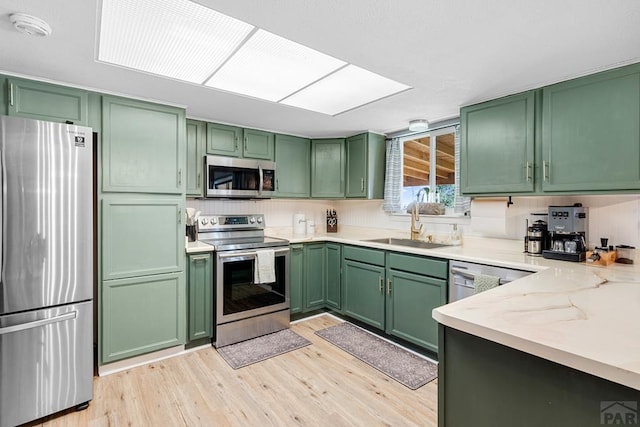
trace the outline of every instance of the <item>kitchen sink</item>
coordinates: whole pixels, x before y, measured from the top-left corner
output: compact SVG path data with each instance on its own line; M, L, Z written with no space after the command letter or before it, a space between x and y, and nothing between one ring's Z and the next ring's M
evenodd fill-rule
M363 240L361 241L370 242L381 243L385 244L403 246L413 247L427 249L433 249L448 246L447 244L437 243L422 241L400 238L380 238L376 239L371 239Z

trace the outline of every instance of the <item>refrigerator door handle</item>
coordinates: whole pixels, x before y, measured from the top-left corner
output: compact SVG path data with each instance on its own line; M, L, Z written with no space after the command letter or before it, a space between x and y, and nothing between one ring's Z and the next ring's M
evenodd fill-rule
M52 318L44 319L12 326L5 327L0 329L0 335L31 329L51 324L73 319L77 318L77 311L74 311L58 316Z

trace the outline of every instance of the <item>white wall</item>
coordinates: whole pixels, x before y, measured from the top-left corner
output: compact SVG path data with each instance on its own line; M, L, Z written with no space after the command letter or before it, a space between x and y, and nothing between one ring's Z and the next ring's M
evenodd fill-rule
M431 217L421 216L421 221L424 225L424 234L447 235L451 229L451 222L460 224L463 234L511 239L522 239L525 234L525 220L531 212L546 212L549 205L569 205L578 202L589 208L589 240L591 245L599 244L599 237L608 237L610 245L625 244L640 247L640 195L629 195L607 196L597 196L513 197L514 204L507 208L506 198L488 199L475 199L472 203L471 218ZM234 213L264 213L268 227L287 229L292 226L292 218L295 213L303 213L309 218L314 218L318 232L325 232L325 209L335 209L338 214L339 225L404 230L409 233L410 216L392 215L382 212L382 200L281 200L277 199L253 201L207 200L199 200L187 199L187 205L207 213L229 214Z

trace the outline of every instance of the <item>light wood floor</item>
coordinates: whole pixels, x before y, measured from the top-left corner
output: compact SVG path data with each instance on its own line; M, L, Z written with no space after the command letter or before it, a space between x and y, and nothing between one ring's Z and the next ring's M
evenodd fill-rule
M413 391L400 384L317 336L313 332L340 322L333 317L324 315L292 325L292 330L311 341L311 345L235 371L212 348L202 349L191 353L111 375L94 379L94 399L86 411L72 412L47 420L42 426L294 426L435 426L437 422L437 380Z

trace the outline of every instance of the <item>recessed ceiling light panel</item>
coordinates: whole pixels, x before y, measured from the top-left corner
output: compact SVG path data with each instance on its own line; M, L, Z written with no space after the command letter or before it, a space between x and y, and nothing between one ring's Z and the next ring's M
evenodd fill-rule
M232 54L253 29L251 25L187 0L102 0L102 11L98 60L169 77L201 84Z
M285 99L281 103L292 106L323 113L331 115L335 115L406 90L411 87L353 65L349 65Z
M258 30L213 76L205 85L216 88L276 102L345 65L345 62L266 31Z

